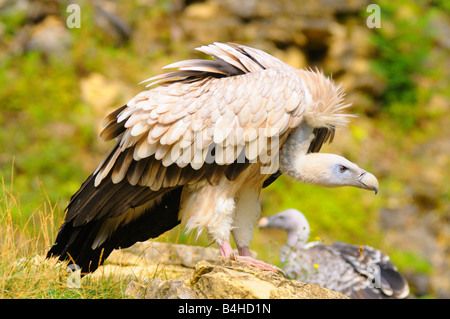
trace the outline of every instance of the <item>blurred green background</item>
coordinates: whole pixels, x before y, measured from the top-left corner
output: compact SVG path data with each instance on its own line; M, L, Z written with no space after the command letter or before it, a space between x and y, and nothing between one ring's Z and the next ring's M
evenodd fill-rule
M134 0L128 1L0 0L0 177L5 188L19 198L22 213L29 216L48 201L60 207L61 216L69 198L107 153L112 144L100 142L101 120L113 109L123 105L145 87L138 82L162 72L161 67L177 60L204 57L193 48L216 41L241 43L261 49L298 68L316 66L342 84L352 105L351 112L358 115L345 130L339 130L333 143L323 147L323 151L341 154L376 175L381 183L379 195L352 188L328 189L298 184L283 176L262 193L262 215L269 215L290 207L300 209L310 221L313 241L318 238L328 244L336 240L380 248L388 254L408 280L415 296L450 298L450 222L449 162L450 144L449 87L450 12L449 1L376 1L380 8L380 28L369 28L366 23L371 13L366 11L369 1L317 1L157 0ZM276 230L256 231L252 247L261 258L276 264L278 260L278 250L286 235ZM68 28L67 20L74 11L67 12L68 4L78 4L80 9L80 28ZM194 239L175 229L177 241L195 244ZM204 237L197 244L210 243Z

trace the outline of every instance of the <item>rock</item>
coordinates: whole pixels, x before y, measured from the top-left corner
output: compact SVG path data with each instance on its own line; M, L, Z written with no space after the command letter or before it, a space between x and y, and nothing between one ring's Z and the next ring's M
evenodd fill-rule
M132 281L127 289L127 295L137 298L188 299L292 299L296 298L309 299L345 299L346 297L338 293L316 285L304 283L299 281L286 279L272 272L259 270L242 262L234 261L219 256L214 264L202 260L196 264L190 276L167 280L156 278L148 286Z
M126 266L110 264L109 263L100 267L93 273L88 275L92 278L104 278L113 277L119 280L133 280L137 279L141 281L148 281L148 278L154 278L161 277L169 279L179 278L180 276L184 276L190 273L192 269L176 265L152 264L148 264L144 266L140 265L132 265Z
M157 278L151 281L151 283L147 290L145 297L147 299L197 299L197 295L189 286L189 281L183 278L179 278L170 280L166 280Z
M199 3L194 3L186 7L184 14L186 17L196 19L212 19L216 18L220 10L218 4L213 2L207 2L209 1L205 2Z
M98 73L91 73L80 80L80 84L81 96L84 102L94 109L99 118L102 118L110 108L118 103L122 96L124 90L128 92L126 86L118 80L112 80L107 78L103 75Z
M292 46L283 51L281 50L274 50L274 56L275 56L280 59L286 63L299 69L308 67L307 66L307 60L305 55L299 48Z
M145 285L143 285L135 281L131 281L128 285L126 291L125 290L125 295L131 297L135 299L139 299L142 298L143 293L145 290Z
M109 6L94 4L95 12L94 17L96 25L97 25L104 31L106 36L112 38L117 45L119 45L123 43L129 39L131 35L131 29L130 25L121 18L118 13L118 8L110 3L108 2ZM111 6L113 8L107 8Z
M366 0L322 0L318 2L323 6L325 6L334 10L338 13L343 13L348 14L350 13L357 14L369 4L370 4L370 1Z
M139 242L128 248L124 249L114 250L108 258L103 266L99 267L98 270L91 274L92 277L106 277L111 276L123 278L137 278L143 280L149 280L145 278L152 278L161 277L171 279L176 278L190 274L193 268L198 262L203 261L214 262L220 254L219 250L215 248L166 243L150 241ZM251 250L252 256L256 258L256 253Z
M119 80L110 79L103 75L98 73L91 73L87 76L82 78L79 83L82 101L87 104L88 107L93 110L94 114L93 117L96 119L97 135L104 129L101 124L105 116L111 112L118 105L124 105L124 96L131 96L134 92L134 90L123 82ZM109 146L105 145L103 146L107 147Z
M115 250L108 259L108 262L119 264L133 264L146 265L150 263L160 263L168 265L179 265L192 268L200 261L207 261L214 262L220 254L219 250L215 248L177 244L172 244L153 241L148 241L144 242L139 242L128 248L120 250ZM256 258L256 252L251 252L253 257Z
M70 32L67 29L64 23L60 18L53 15L49 15L40 23L35 25L29 29L29 39L25 45L25 51L38 51L50 55L63 57L67 55L72 45L72 40Z

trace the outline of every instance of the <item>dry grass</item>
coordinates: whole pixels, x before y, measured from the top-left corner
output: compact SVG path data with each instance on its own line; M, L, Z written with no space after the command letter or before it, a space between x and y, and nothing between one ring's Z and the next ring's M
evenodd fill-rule
M107 265L92 275L85 276L81 279L68 272L67 263L61 263L55 259L47 260L45 256L50 247L54 242L58 228L62 224L64 213L61 207L50 200L43 185L39 181L42 203L32 210L30 215L25 214L20 199L20 194L13 190L14 185L13 178L7 185L2 177L0 188L0 299L72 299L77 298L96 299L129 298L125 293L130 280L151 281L154 277L167 278L173 276L171 270L157 264L155 269L150 267L145 271L141 271L130 266L126 267L128 271L107 271L112 265ZM179 226L161 236L158 240L169 242L195 243L193 234L185 234ZM203 243L206 247L209 241L203 234L195 244Z
M92 278L88 276L84 277L80 288L73 288L67 284L72 280L65 264L51 260L46 260L44 256L53 242L56 231L61 222L62 213L60 207L51 203L43 190L43 195L45 199L41 205L34 210L30 217L24 216L21 209L20 196L13 193L13 184L7 186L2 180L0 203L0 299L14 299L25 298L29 299L42 298L124 298L126 287L129 281L117 276L104 276Z

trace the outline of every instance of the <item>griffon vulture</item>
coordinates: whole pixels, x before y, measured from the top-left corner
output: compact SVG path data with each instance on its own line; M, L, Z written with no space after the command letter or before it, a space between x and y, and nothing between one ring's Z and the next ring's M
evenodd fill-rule
M218 245L222 255L245 261L257 267L269 269L273 267L250 257L249 246L260 211L259 197L261 189L271 183L282 173L307 183L331 187L347 185L377 191L378 183L375 177L341 156L317 153L324 142L333 139L335 128L346 125L349 115L344 113L343 93L331 80L318 71L296 69L262 51L242 45L215 43L197 49L215 58L214 60L196 59L177 62L167 66L178 70L148 79L150 89L140 93L123 106L107 116L101 138L105 140L115 139L116 143L112 150L72 197L68 205L64 222L58 232L56 240L48 255L70 260L86 272L94 271L115 248L125 248L137 242L156 237L181 223L190 231L196 228L201 232L204 228ZM229 240L232 233L240 256L234 256Z
M369 246L357 246L342 242L335 242L331 245L325 245L320 242L308 242L310 231L309 223L303 214L295 209L288 209L277 214L262 218L258 223L260 228L277 228L287 231L287 243L280 248L280 261L285 272L290 278L319 285L339 292L351 298L376 299L394 298L399 299L406 298L409 294L409 286L406 280L397 270L396 266L391 262L389 257L381 251Z

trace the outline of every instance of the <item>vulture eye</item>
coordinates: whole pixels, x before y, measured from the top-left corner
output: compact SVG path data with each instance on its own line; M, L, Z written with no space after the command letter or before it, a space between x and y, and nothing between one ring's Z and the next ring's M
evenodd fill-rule
M348 168L344 166L340 165L338 168L338 171L341 173L343 173L348 170Z

